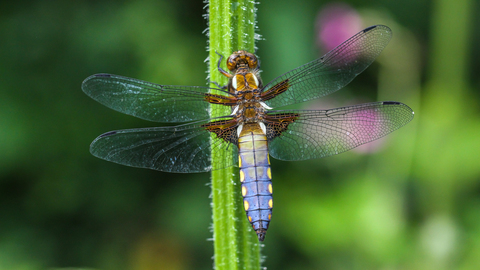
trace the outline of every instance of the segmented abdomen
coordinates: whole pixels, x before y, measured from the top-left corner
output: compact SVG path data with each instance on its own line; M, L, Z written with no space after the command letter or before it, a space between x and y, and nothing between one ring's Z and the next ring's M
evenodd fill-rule
M244 202L244 206L248 219L256 232L259 240L263 242L271 218L273 203L272 191L271 172L268 151L267 139L265 134L258 123L253 123L244 125L238 139L239 153L240 180L242 184L242 194Z

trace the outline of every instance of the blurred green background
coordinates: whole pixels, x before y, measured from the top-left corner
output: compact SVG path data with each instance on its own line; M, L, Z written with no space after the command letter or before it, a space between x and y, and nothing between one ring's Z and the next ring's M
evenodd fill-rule
M100 134L110 130L159 125L115 112L90 99L79 88L84 78L95 73L108 72L163 84L206 85L207 37L202 33L206 27L204 3L198 0L156 1L152 0L118 1L32 1L2 1L0 10L0 269L212 269L211 220L209 174L172 174L126 167L97 159L89 154L89 143ZM262 266L277 269L480 269L480 113L479 109L480 65L480 2L471 0L346 1L342 4L307 0L263 0L258 6L258 32L264 39L257 43L265 82L295 67L321 56L327 46L321 35L326 24L340 25L338 35L344 40L366 26L384 24L392 28L395 36L376 62L343 90L316 102L304 104L302 108L328 108L378 100L394 100L408 104L416 113L413 122L381 140L337 156L304 162L283 162L272 159L275 205L273 218L262 252L266 257Z

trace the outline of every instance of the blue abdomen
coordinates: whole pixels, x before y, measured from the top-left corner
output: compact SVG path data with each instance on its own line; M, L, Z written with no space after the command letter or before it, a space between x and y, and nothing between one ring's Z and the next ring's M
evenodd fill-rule
M244 203L244 207L249 221L252 225L257 234L260 241L263 241L271 219L273 204L271 174L270 163L269 163L267 139L258 123L252 123L244 126L240 134L238 142L239 148L239 156L240 178L242 185L242 194Z

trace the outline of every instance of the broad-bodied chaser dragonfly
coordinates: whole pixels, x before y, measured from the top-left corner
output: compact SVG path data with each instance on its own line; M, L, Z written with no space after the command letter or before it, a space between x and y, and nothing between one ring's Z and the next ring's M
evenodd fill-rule
M225 162L226 166L239 166L241 187L246 215L261 241L263 241L271 219L273 204L271 174L269 156L285 161L314 159L338 154L381 137L401 127L413 119L413 112L407 105L392 101L371 103L325 110L272 110L276 108L323 97L344 87L371 64L391 39L392 33L388 27L379 25L364 29L320 58L292 70L263 85L259 75L258 61L255 55L246 51L234 51L227 60L228 73L220 67L222 57L218 62L218 71L229 78L228 86L215 88L192 86L159 85L135 79L109 74L99 74L88 77L82 84L83 91L98 102L117 111L151 121L162 122L191 122L183 125L122 130L108 132L95 139L89 148L93 155L106 160L129 166L146 168L167 172L185 173L204 172L212 170L211 159L227 149L234 152ZM209 112L224 106L230 107L231 114L209 119Z

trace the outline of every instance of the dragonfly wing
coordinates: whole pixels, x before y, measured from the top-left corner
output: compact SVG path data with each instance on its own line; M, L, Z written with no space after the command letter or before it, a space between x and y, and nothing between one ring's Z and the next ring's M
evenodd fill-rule
M109 74L98 74L88 77L82 84L82 90L89 96L95 100L108 107L123 113L147 120L158 122L185 122L209 118L209 104L206 100L205 96L209 91L210 87L188 86L161 85L126 77ZM212 104L212 106L221 106L216 104Z
M304 160L324 157L338 154L382 137L403 126L413 119L413 110L406 105L398 102L377 102L339 108L328 110L282 111L270 112L269 114L279 117L286 114L288 117L297 116L280 134L269 142L269 152L272 157L282 160Z
M306 101L322 97L332 93L342 88L350 82L370 65L386 46L392 37L391 29L386 26L380 25L376 25L365 29L358 33L329 52L322 57L290 71L278 77L269 83L264 88L263 93L268 96L267 105L274 108Z
M212 147L219 156L222 150L229 150L233 153L225 162L225 167L237 165L238 159L238 151L236 146L221 139L216 138L212 138L211 133L201 126L209 121L202 121L189 124L171 127L161 127L134 129L114 131L108 132L100 136L93 141L90 147L91 153L95 156L106 160L124 165L135 167L152 169L167 172L187 173L198 172L206 172L211 170Z

